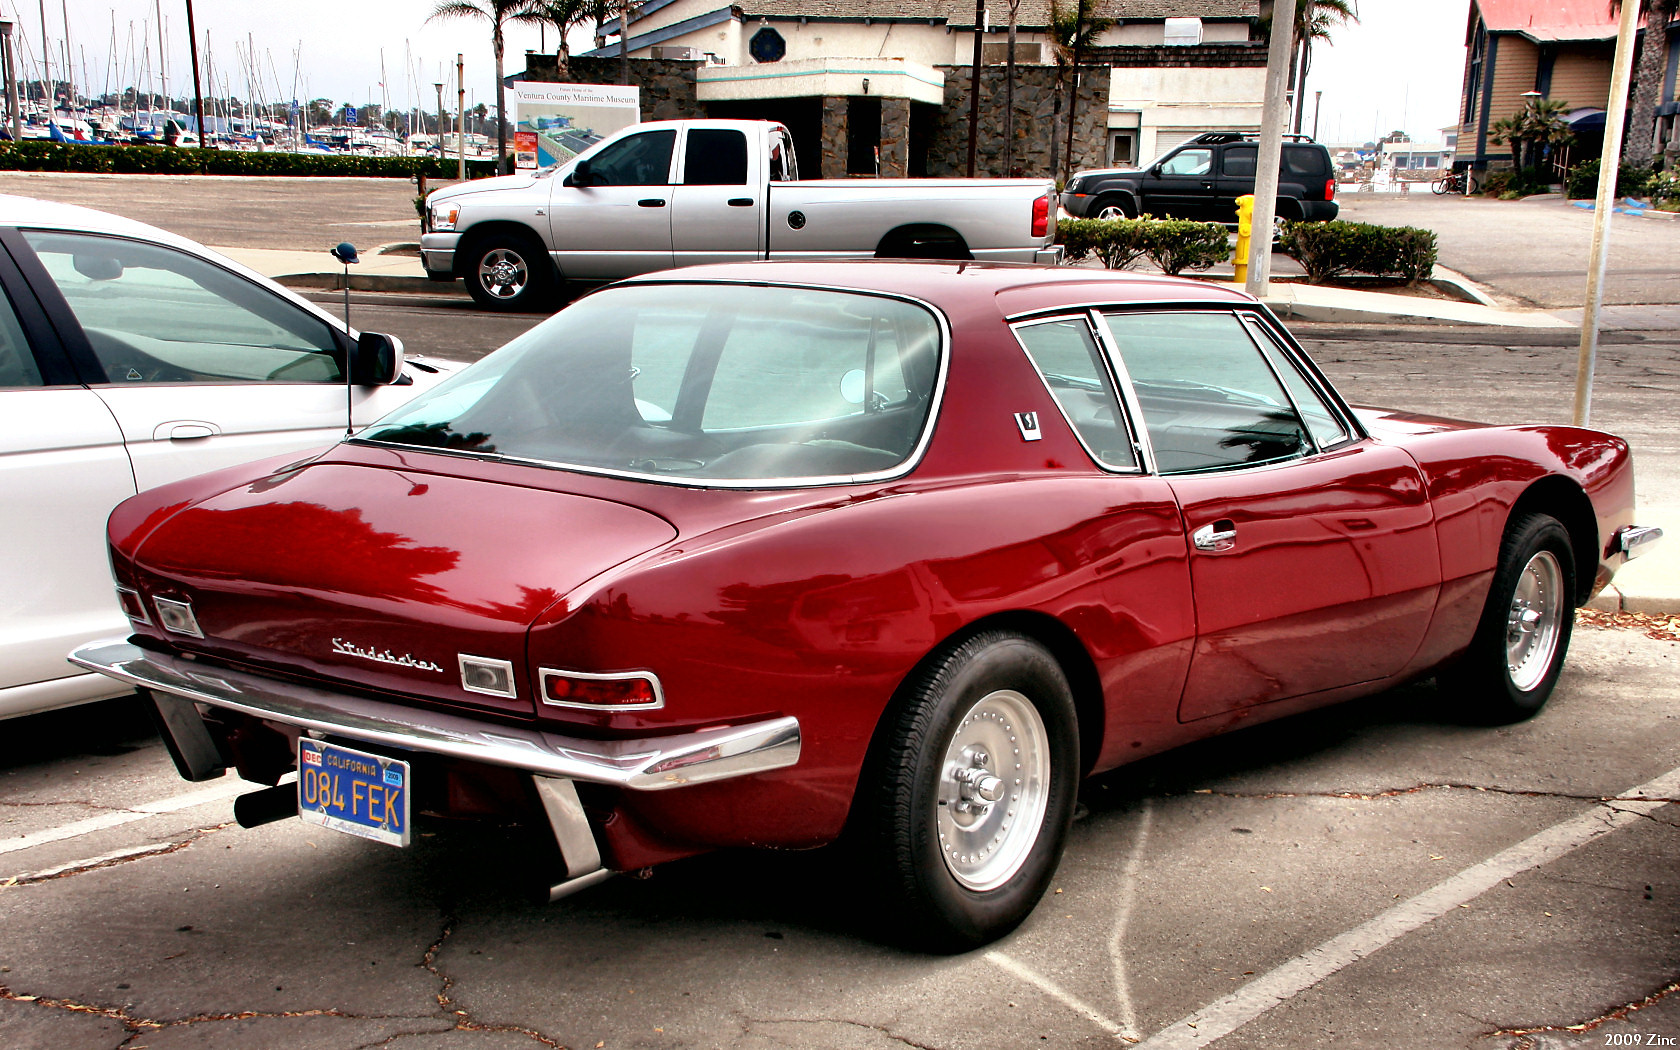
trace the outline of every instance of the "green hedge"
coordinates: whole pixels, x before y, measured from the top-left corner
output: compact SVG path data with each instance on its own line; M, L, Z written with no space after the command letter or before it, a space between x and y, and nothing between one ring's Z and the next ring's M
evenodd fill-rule
M454 160L420 157L382 157L235 151L154 146L103 146L35 140L0 142L0 169L22 171L157 174L273 176L346 176L408 178L423 174L429 179L453 180L458 167ZM494 175L495 161L467 161L469 179Z
M1158 220L1145 216L1137 219L1073 219L1058 223L1057 236L1068 261L1075 262L1094 255L1109 269L1123 269L1145 256L1165 273L1176 275L1185 270L1205 270L1230 258L1229 231L1221 224L1179 220Z
M1394 227L1339 221L1327 222L1287 222L1279 242L1281 249L1305 268L1310 283L1320 284L1333 277L1351 273L1401 277L1411 282L1428 279L1437 259L1436 237L1432 231L1411 227Z
M1596 199L1601 168L1600 159L1594 158L1577 164L1569 169L1566 176L1566 196L1570 199ZM1650 167L1622 164L1618 168L1616 186L1613 192L1614 197L1641 196L1647 192L1655 175Z

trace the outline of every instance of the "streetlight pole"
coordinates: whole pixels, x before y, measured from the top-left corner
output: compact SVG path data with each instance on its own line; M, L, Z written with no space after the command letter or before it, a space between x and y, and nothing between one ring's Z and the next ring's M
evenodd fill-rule
M9 21L0 20L0 64L3 68L11 137L15 143L21 138L21 112L17 89L15 61L13 50L12 30L13 24Z
M1315 93L1314 121L1313 125L1312 138L1316 141L1318 140L1319 122L1319 116L1323 91L1318 89Z
M455 127L458 159L457 168L457 179L463 183L466 179L465 159L464 152L465 100L464 77L464 55L458 52L457 59L457 103Z
M199 148L205 149L206 131L204 117L198 53L196 45L196 31L193 12L192 0L185 0L189 33L190 55L192 61L195 104L195 117L197 125Z
M435 87L437 94L437 117L435 141L438 149L438 156L441 162L445 154L444 140L444 116L442 96L442 91L444 86L443 82L435 82Z

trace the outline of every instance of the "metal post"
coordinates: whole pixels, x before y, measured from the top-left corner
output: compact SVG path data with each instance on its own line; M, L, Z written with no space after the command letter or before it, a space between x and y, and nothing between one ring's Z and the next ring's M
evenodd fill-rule
M2 64L6 83L6 102L12 138L14 142L21 139L21 109L17 90L15 57L13 49L12 26L11 21L0 21L0 64Z
M457 180L465 182L466 176L464 149L465 100L464 77L464 58L462 53L457 54L457 99L456 122L456 141L458 158L457 171Z
M973 178L976 174L979 108L983 36L983 25L985 17L985 0L976 0L971 86L971 101L969 119L967 163L967 176Z
M193 69L193 74L195 105L195 116L200 150L205 148L206 132L203 111L203 104L198 53L196 43L196 31L193 13L192 0L185 1L189 32L190 55Z
M445 155L444 136L444 116L442 96L442 91L444 86L443 82L434 82L437 94L437 118L435 140L440 163Z
M1262 298L1268 290L1271 269L1272 239L1283 135L1288 117L1286 87L1288 68L1292 60L1291 44L1294 22L1295 0L1278 0L1274 5L1254 194L1253 228L1259 232L1251 240L1246 292Z
M1315 101L1312 137L1314 141L1318 141L1319 123L1319 119L1323 90L1315 90Z
M1584 306L1573 417L1576 426L1588 426L1605 275L1607 270L1609 228L1625 123L1639 3L1623 2L1613 68L1600 165L1600 172L1589 261L1586 301Z

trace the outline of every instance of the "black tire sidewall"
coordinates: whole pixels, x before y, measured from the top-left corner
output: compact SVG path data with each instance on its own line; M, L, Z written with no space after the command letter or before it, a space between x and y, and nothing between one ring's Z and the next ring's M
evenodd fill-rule
M1567 531L1558 520L1546 514L1526 514L1512 521L1501 544L1499 559L1477 634L1464 658L1454 684L1464 693L1472 715L1490 723L1508 723L1530 718L1544 707L1561 675L1572 634L1577 577L1574 552ZM1509 612L1520 577L1530 560L1543 550L1551 553L1560 566L1565 607L1551 663L1545 675L1529 690L1519 690L1511 679L1506 652L1506 637Z
M1079 768L1077 719L1069 685L1054 657L1038 643L1018 635L979 635L958 648L929 679L913 691L901 722L915 723L903 738L910 743L897 757L906 778L899 796L888 803L896 833L892 846L913 935L924 946L940 950L965 950L993 940L1017 926L1045 893L1062 853L1076 800ZM963 715L985 696L1004 688L1017 691L1034 704L1046 729L1050 761L1048 797L1039 835L1019 870L1006 884L990 891L974 891L960 884L948 869L940 852L936 813L945 753Z

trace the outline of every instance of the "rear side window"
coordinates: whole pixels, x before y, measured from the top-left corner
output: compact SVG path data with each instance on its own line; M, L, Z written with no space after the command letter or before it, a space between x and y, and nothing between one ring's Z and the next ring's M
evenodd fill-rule
M684 162L683 183L687 185L746 185L748 172L748 155L745 135L741 131L730 129L698 129L689 131Z
M1328 177L1329 171L1327 154L1320 148L1296 146L1285 146L1283 150L1283 166L1286 172L1304 176Z
M1257 149L1252 146L1233 146L1224 151L1221 163L1221 174L1228 176L1255 176L1257 161Z
M0 389L42 385L43 381L16 315L7 296L0 294Z
M1018 326L1015 332L1049 388L1058 405L1088 451L1099 462L1113 469L1135 469L1137 465L1132 439L1125 426L1114 389L1099 348L1087 322L1082 318L1066 318Z

